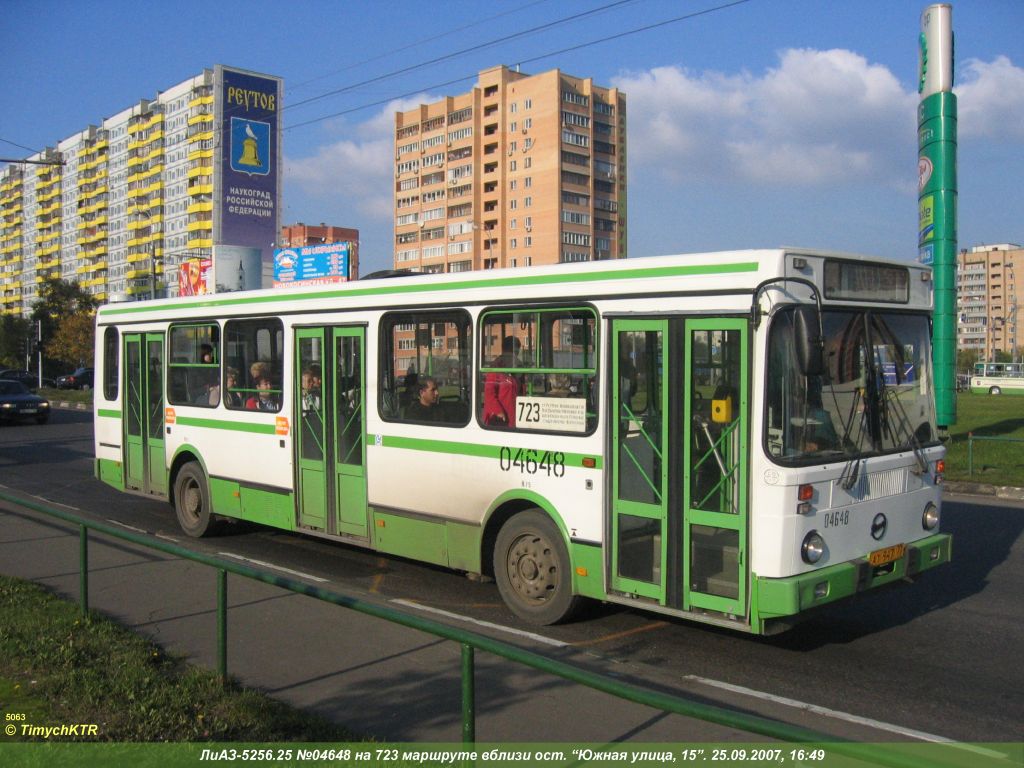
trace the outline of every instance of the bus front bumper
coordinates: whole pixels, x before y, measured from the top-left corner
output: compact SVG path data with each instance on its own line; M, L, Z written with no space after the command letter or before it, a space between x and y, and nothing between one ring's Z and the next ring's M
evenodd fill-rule
M756 577L755 590L756 616L761 622L781 617L793 616L811 608L837 601L863 591L882 586L912 576L950 561L953 537L949 534L937 534L907 544L904 557L885 566L873 567L866 558L861 558L800 575L784 578L770 578Z

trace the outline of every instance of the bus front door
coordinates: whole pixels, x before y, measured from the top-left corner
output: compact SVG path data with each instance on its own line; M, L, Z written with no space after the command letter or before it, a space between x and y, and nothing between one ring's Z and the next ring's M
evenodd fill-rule
M612 430L611 579L611 589L665 603L668 555L668 456L666 450L669 399L667 346L668 320L617 320L612 321Z
M301 527L336 534L365 538L368 534L366 496L364 435L365 427L365 400L364 329L360 327L320 327L296 329L296 427L298 522Z
M124 441L124 478L126 488L137 490L156 495L167 495L167 483L164 432L163 363L164 337L163 333L131 333L124 336L123 374L124 382L123 421L125 430Z
M747 570L747 494L748 461L747 414L749 385L746 319L686 319L684 327L684 354L685 358L683 424L683 546L684 580L683 605L684 609L708 609L734 617L746 617Z

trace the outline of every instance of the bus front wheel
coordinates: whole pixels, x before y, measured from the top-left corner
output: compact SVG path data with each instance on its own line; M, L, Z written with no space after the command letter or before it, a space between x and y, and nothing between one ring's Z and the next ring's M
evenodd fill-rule
M515 515L504 524L497 536L494 553L494 570L496 583L503 599L513 612L528 622L539 625L550 625L569 619L579 607L580 598L572 594L572 578L569 557L560 531L547 515L538 509L530 509Z
M1001 388L998 386L991 386L989 390L989 394L992 395L1000 395L1001 393Z
M174 506L180 526L191 537L198 538L215 533L216 525L211 511L210 494L205 474L197 462L190 462L181 467L175 480L174 491Z

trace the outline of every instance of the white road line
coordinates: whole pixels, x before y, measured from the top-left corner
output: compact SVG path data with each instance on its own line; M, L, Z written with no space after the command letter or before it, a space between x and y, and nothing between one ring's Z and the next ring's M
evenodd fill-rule
M35 498L38 498L45 502L66 508L78 512L82 511L80 508L53 500L40 496L35 496Z
M257 565L320 583L326 583L330 580L311 575L303 572L297 571L271 563L245 557L229 552L219 552L216 554L226 557Z
M180 540L176 538L169 535L159 533L155 533L154 536L159 539L165 540L174 543L180 543Z
M969 745L955 743L952 739L864 717L842 712L744 687L694 675L687 675L685 679L739 694L806 711L821 716L828 717L893 733L928 742L939 743L993 757L1007 757L1004 754Z
M132 526L116 520L111 519L107 519L107 522L134 532L145 534L149 533L147 530Z
M413 601L398 599L388 601L395 604L469 623L479 626L515 635L556 647L565 647L569 644L537 634L500 625L476 619L455 613L423 605Z

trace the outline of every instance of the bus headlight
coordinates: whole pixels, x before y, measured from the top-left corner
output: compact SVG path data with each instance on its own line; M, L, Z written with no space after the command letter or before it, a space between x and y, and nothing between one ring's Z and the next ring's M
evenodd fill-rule
M823 539L816 531L813 530L805 536L801 548L801 556L804 561L809 564L815 564L821 559L824 554L825 548L825 543Z
M934 530L938 526L940 517L938 508L933 502L929 502L925 507L922 518L922 524L924 529L928 531Z

